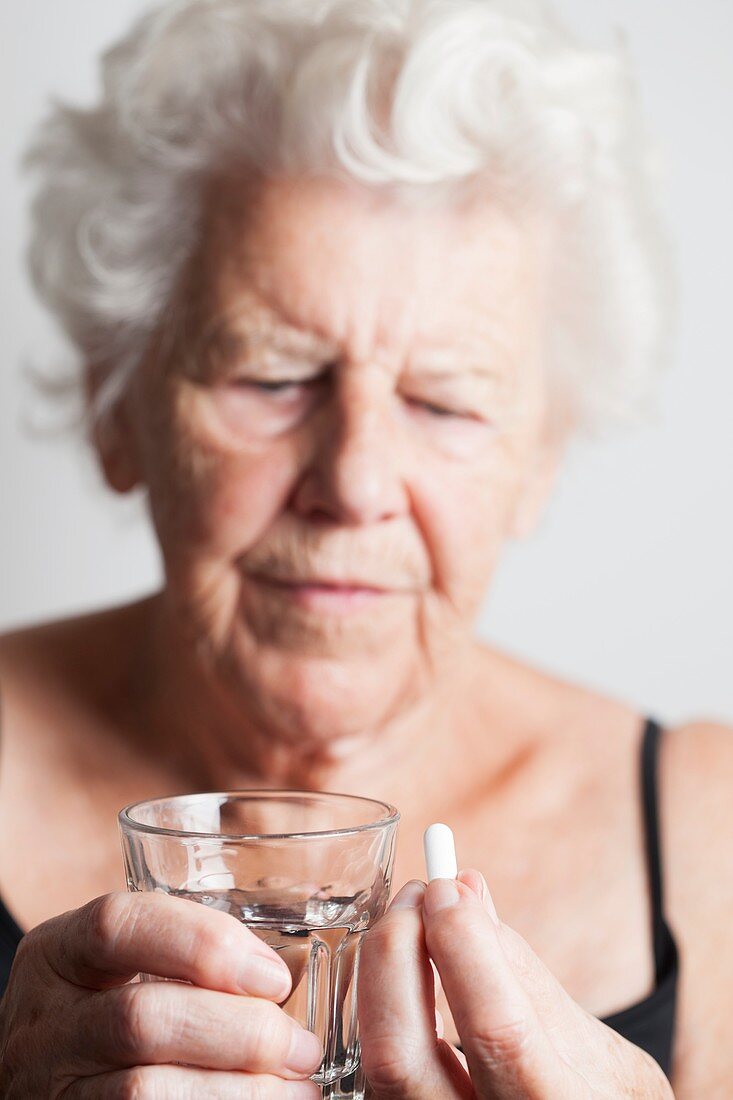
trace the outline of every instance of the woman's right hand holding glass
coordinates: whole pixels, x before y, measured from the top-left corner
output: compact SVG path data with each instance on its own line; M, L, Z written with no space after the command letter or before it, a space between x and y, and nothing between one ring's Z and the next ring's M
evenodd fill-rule
M320 1066L321 1052L319 1040L286 1015L280 1005L292 988L288 968L272 949L230 915L187 900L158 893L127 894L111 893L37 926L21 941L2 1003L0 1089L3 1100L26 1100L30 1097L54 1100L197 1100L205 1096L245 1100L318 1100L322 1090L305 1078ZM139 972L173 980L157 982L131 982Z

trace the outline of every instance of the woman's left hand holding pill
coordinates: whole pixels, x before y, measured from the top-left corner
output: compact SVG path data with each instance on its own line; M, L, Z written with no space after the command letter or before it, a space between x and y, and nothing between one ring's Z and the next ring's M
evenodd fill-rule
M499 921L481 873L466 869L455 880L437 879L428 885L412 880L403 887L380 922L366 935L360 964L359 1007L362 1061L373 1100L544 1100L673 1100L671 1087L655 1060L584 1010L569 996L521 936ZM430 958L437 968L467 1061L467 1070L457 1052L436 1033L435 985Z

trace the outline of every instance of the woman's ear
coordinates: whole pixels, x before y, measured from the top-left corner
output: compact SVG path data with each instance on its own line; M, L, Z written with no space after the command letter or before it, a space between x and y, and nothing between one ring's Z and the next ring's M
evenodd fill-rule
M545 511L557 479L558 471L565 454L566 444L564 440L555 439L546 441L538 447L530 466L526 473L512 513L508 538L521 539L532 534L536 529Z
M112 490L121 494L128 493L141 483L142 478L137 456L136 440L132 424L130 397L123 394L110 409L95 415L96 398L101 380L99 370L90 367L87 371L85 390L87 413L91 421L90 438L97 455L105 481Z

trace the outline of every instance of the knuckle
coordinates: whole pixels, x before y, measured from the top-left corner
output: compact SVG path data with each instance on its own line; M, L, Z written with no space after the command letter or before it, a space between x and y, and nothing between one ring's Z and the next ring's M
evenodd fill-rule
M401 1036L391 1034L381 1037L373 1037L361 1047L362 1065L370 1086L386 1097L400 1097L409 1083L411 1090L415 1088L422 1074L423 1060L417 1047Z
M395 949L399 947L404 937L404 922L400 919L404 914L398 912L390 917L392 918L376 925L372 930L372 938L374 943L378 945L380 949Z
M367 952L379 958L383 958L385 954L393 954L400 951L404 945L404 930L400 921L393 918L399 915L395 913L392 919L380 921L366 935L361 953Z
M271 1064L283 1060L288 1051L292 1035L294 1024L279 1007L270 1002L257 999L249 999L246 1003L246 1052L249 1061L261 1064L265 1061Z
M151 1067L142 1067L138 1066L117 1075L109 1100L163 1100L163 1091L158 1086L159 1077Z
M242 1092L242 1100L264 1100L284 1100L288 1094L288 1086L281 1080L272 1076L256 1075L248 1075L246 1079L246 1093Z
M155 1026L159 1016L151 1002L154 998L153 984L142 984L134 983L122 987L114 999L109 1021L111 1045L114 1056L124 1062L135 1060L152 1052Z
M226 958L228 965L231 959L240 956L244 950L249 950L250 945L242 934L245 930L232 919L226 921L226 925L211 932L212 940L217 949L218 956Z
M214 926L214 922L205 919L200 921L193 936L193 961L200 975L211 977L228 972L231 966L231 960L241 953L241 941L238 942L236 925L233 929Z
M480 1025L464 1036L464 1049L471 1051L487 1069L493 1070L506 1069L513 1066L518 1068L526 1056L532 1038L530 1028L525 1020L519 1018L499 1025Z
M119 891L96 898L85 907L86 925L85 931L93 944L99 944L107 948L113 948L120 935L122 929L130 918L130 896Z

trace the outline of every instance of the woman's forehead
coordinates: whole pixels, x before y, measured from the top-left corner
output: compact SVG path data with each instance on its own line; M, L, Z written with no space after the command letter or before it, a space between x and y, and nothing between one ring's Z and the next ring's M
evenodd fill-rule
M290 354L332 359L347 352L355 358L372 356L377 348L401 357L409 353L422 369L443 369L456 351L485 360L489 346L515 344L537 313L542 254L537 221L513 215L487 201L467 209L409 210L330 180L275 180L259 185L256 190L232 189L210 202L200 266L206 335L224 354L241 354L244 347L264 346Z
M253 360L263 367L285 364L293 368L355 357L339 342L310 328L289 321L285 310L269 304L251 288L245 288L235 306L211 319L201 337L200 346L221 369L233 368ZM398 368L436 378L454 374L459 364L462 372L484 379L497 379L504 376L508 367L513 366L513 355L498 325L492 330L488 318L480 334L468 330L444 332L443 337L437 330L426 336L419 333L402 358L394 364ZM389 345L381 349L383 357L389 359Z

